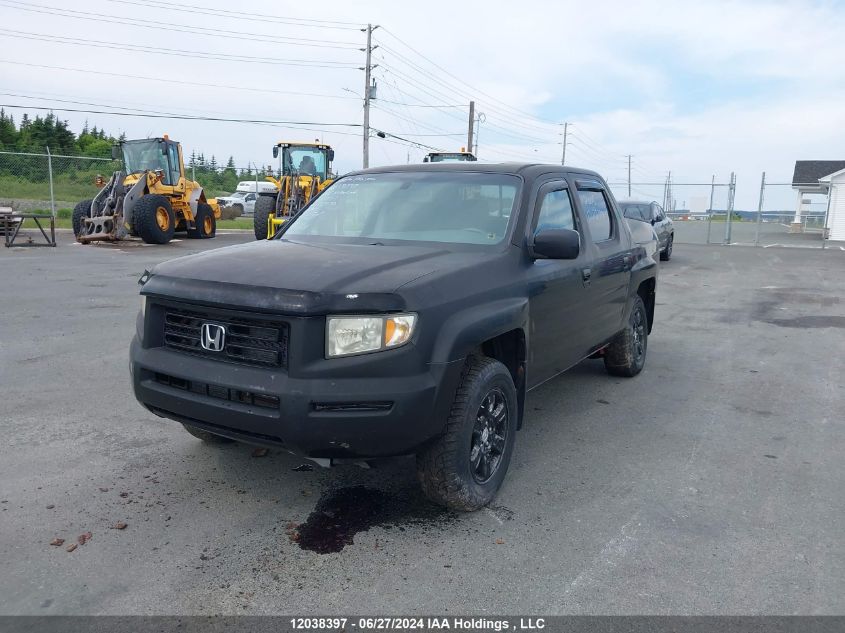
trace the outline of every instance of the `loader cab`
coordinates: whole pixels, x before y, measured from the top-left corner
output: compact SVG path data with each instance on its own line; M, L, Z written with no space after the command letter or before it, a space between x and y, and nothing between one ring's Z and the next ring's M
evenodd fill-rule
M294 143L282 142L273 147L273 158L281 158L280 169L282 176L294 175L305 176L316 176L321 182L331 178L331 168L334 157L334 151L330 146L318 143Z
M428 154L423 158L423 162L427 163L448 162L471 162L478 161L474 154L462 150L459 152L432 152Z
M149 171L162 173L162 184L176 186L183 176L183 167L181 149L178 143L166 137L161 138L126 141L122 142L119 146L125 168L126 174L137 174Z

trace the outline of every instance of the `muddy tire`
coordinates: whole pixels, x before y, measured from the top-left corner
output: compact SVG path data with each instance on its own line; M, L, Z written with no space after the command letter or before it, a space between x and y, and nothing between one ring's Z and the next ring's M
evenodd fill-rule
M205 431L187 424L183 424L184 429L190 434L206 443L213 444L226 444L233 443L234 440Z
M488 504L495 496L505 477L513 451L518 416L517 393L510 373L502 363L487 357L471 356L466 361L446 426L445 433L417 455L417 474L423 492L432 501L451 509L461 511L474 511Z
M84 224L83 218L89 216L91 207L93 200L89 199L79 202L74 208L72 214L72 226L75 237L79 237Z
M673 247L674 234L667 239L667 244L664 251L660 252L660 261L669 261L671 258Z
M259 195L255 202L253 219L255 236L257 240L263 240L267 239L269 220L269 216L275 213L276 196L274 195Z
M637 294L626 327L616 336L611 344L605 349L604 360L606 369L609 374L617 376L632 377L640 373L644 366L646 357L648 336L648 321L645 306L641 298Z
M169 200L165 195L150 194L140 197L133 208L133 225L144 242L152 244L166 244L173 238L176 224L174 213Z
M197 212L194 222L195 228L187 230L187 237L191 239L207 239L215 237L216 233L216 221L212 208L206 203L199 202L197 206Z

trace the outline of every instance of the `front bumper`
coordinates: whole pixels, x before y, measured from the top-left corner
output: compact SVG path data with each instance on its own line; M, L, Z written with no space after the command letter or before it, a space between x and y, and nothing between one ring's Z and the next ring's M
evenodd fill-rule
M160 347L144 348L136 335L130 347L130 362L134 392L138 401L153 413L243 442L278 447L311 458L367 458L410 454L442 432L460 377L462 361L428 365L420 374L367 378L362 371L355 377L331 378L294 378L284 371L237 365L185 354ZM373 354L373 363L381 361Z

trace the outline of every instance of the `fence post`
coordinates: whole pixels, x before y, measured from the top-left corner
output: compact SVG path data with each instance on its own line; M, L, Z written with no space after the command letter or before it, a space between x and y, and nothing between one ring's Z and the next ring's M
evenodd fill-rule
M761 183L758 205L756 223L755 246L759 246L762 211L764 202L764 197L766 178L766 171L762 172Z
M708 219L707 236L706 243L710 244L712 221L713 208L715 187L715 173L711 178L711 190L709 207L708 212Z
M56 214L54 194L53 178L52 167L52 157L50 151L49 146L45 146L47 154L48 160L48 176L50 192L51 215L55 218Z
M735 183L735 172L731 172L731 176L729 188L728 201L726 212L726 222L724 242L725 245L729 245L731 242L732 214L734 201Z
M832 178L828 190L827 202L825 214L822 227L822 244L821 248L824 249L826 246L827 235L828 229L827 227L829 215L834 188L834 183Z

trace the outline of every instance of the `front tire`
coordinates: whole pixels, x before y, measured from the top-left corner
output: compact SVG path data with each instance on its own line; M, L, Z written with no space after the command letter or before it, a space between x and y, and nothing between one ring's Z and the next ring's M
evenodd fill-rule
M212 444L226 444L233 443L234 440L205 431L187 424L183 424L184 429L191 435L201 440L205 443Z
M669 261L671 258L673 246L674 235L671 235L668 240L664 251L660 253L660 261Z
M625 328L614 338L612 342L605 350L604 360L606 369L609 374L617 376L632 377L640 373L644 367L647 349L648 329L648 321L644 303L641 297L637 295Z
M257 240L266 240L268 231L269 217L275 214L276 195L259 195L254 206L254 215L253 219L255 236Z
M90 199L79 202L74 208L72 214L72 226L75 237L79 238L84 226L84 218L90 216L91 207L93 200Z
M513 451L518 417L517 393L510 373L502 363L491 358L472 356L467 359L443 435L417 455L417 474L423 493L432 501L451 509L461 511L474 511L488 504L496 495L505 477Z
M197 206L197 212L194 221L194 228L187 231L187 237L191 239L207 239L215 237L216 233L216 221L212 208L206 203L199 202Z
M176 223L174 213L170 201L166 196L155 194L149 194L143 196L137 201L133 210L133 223L139 235L145 243L156 244L166 244L173 238Z

